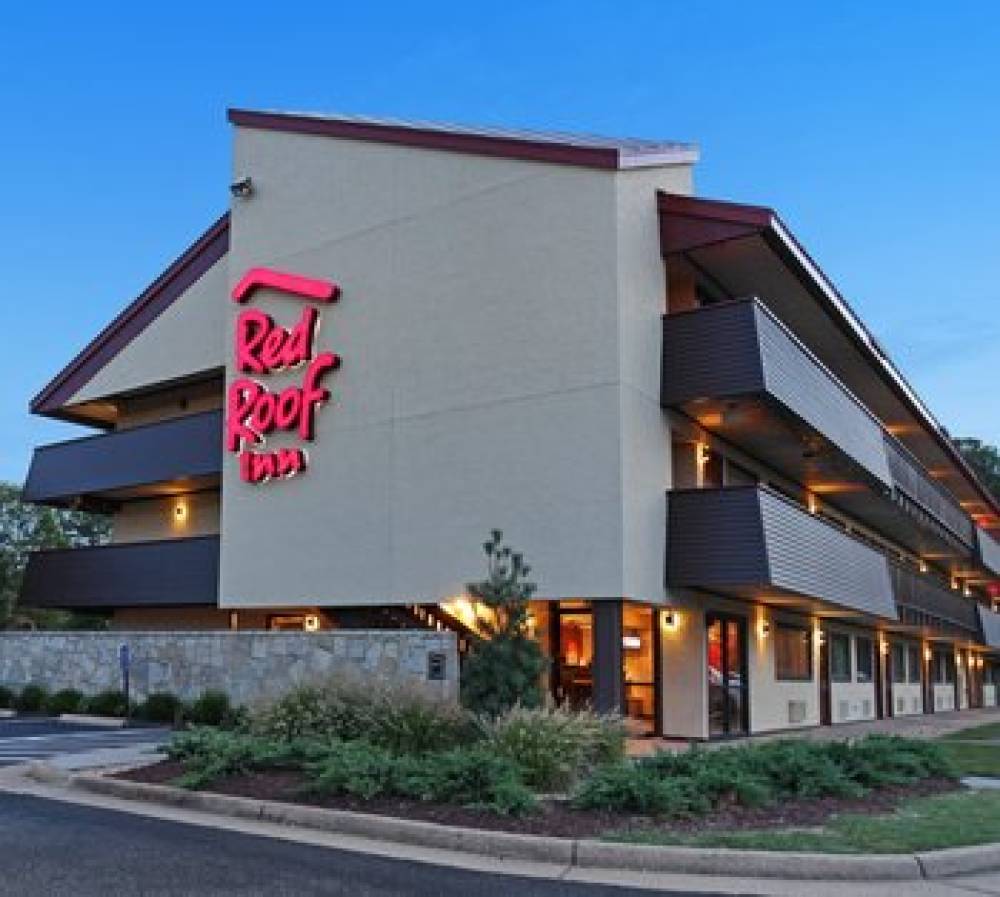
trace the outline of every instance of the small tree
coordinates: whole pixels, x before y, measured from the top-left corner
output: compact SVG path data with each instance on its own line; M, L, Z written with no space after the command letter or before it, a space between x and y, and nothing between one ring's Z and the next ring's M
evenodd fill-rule
M465 661L462 673L462 703L475 712L496 716L516 705L535 708L543 702L540 680L546 661L539 645L529 634L528 617L529 601L537 586L527 579L531 569L522 556L503 543L503 533L493 529L490 540L482 545L487 558L487 579L467 585L470 596L492 610L491 619L481 621L487 636L474 643Z

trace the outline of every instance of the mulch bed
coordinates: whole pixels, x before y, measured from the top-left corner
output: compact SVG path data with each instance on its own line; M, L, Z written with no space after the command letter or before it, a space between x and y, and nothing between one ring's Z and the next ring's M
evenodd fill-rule
M276 770L217 780L207 789L215 793L370 813L465 827L531 834L577 838L596 837L611 832L660 830L691 833L702 831L822 826L833 815L843 813L885 814L905 799L944 793L958 789L959 783L946 779L934 779L907 786L892 787L873 791L862 798L821 798L781 802L766 807L748 808L735 805L723 806L703 817L679 820L658 820L643 816L604 812L574 810L562 801L544 801L540 812L517 818L468 808L409 800L380 797L368 801L347 796L334 796L318 799L300 793L306 779L301 772ZM118 774L118 778L153 784L170 784L184 772L180 762L168 761Z

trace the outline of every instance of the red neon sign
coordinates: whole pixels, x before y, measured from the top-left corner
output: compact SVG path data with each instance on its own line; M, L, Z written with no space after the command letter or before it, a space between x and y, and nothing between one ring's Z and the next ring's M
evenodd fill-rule
M225 450L239 456L240 477L246 482L259 483L300 473L308 466L304 449L281 448L274 452L257 450L269 434L278 431L294 432L302 441L314 440L316 412L330 397L329 391L320 385L325 375L341 366L340 356L330 351L315 353L314 347L319 321L317 309L307 305L294 326L287 329L259 310L247 309L240 312L235 327L235 369L242 374L249 374L232 381L228 390L225 435ZM328 302L339 297L339 289L334 283L255 267L248 271L233 290L233 301L244 302L257 287L267 287L304 299ZM305 365L301 384L277 392L269 390L251 375L265 376Z

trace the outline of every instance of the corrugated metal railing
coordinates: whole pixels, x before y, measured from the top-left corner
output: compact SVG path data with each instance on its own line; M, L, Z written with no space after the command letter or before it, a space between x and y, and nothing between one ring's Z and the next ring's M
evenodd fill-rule
M956 538L971 549L975 544L974 524L958 502L939 484L929 477L912 457L906 448L888 434L885 434L885 447L890 471L896 488L940 523Z
M895 599L898 607L910 609L930 618L927 623L932 626L935 619L956 627L978 636L980 628L976 602L957 591L937 582L931 577L895 563L889 563Z

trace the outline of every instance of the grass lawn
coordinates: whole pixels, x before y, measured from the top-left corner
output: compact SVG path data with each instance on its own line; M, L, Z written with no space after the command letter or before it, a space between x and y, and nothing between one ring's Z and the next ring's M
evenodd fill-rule
M879 816L845 815L833 818L825 826L807 830L756 830L685 833L661 831L632 832L605 836L607 840L652 844L678 844L691 846L842 853L903 853L1000 841L1000 792L960 792L953 794L915 799L905 802L893 813Z
M946 741L953 740L1000 740L1000 722L995 723L990 723L953 732L943 736L940 740Z

